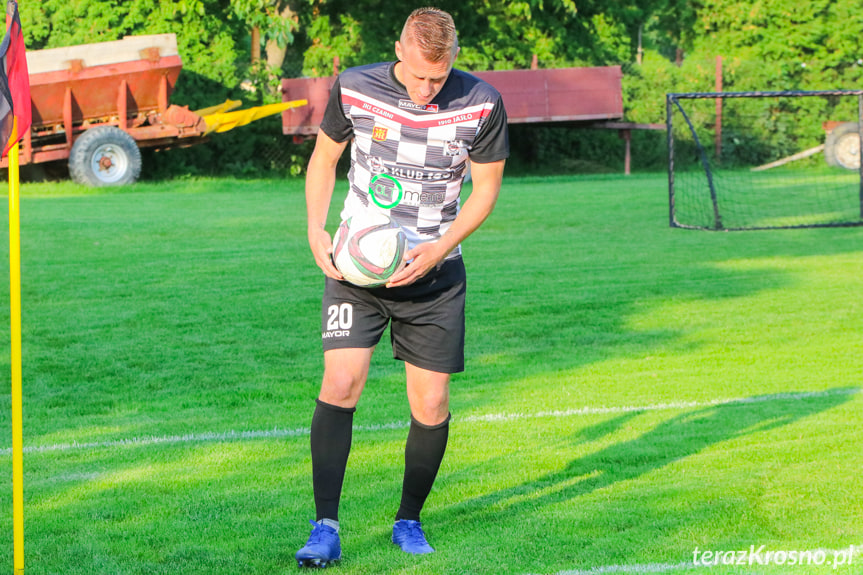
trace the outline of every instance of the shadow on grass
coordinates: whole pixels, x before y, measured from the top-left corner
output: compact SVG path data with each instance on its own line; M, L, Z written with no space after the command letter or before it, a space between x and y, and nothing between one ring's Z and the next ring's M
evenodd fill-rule
M788 394L755 396L685 412L667 419L639 437L613 444L586 456L573 459L560 470L514 486L460 502L441 511L441 518L466 530L496 523L523 525L526 518L542 515L542 508L586 496L607 487L639 478L727 441L780 428L837 407L851 400L860 388L835 388L822 393ZM587 441L596 441L623 427L637 413L627 413L583 429L571 439L571 449ZM484 464L459 471L458 475L483 474ZM561 451L560 457L565 460L567 452Z
M559 383L561 374L608 360L694 353L708 345L712 326L759 337L739 319L753 312L751 298L774 292L800 305L788 313L799 312L813 292L805 283L812 279L785 259L859 253L862 229L781 230L722 234L667 228L667 200L660 187L649 198L644 190L660 183L652 178L588 182L572 179L527 180L519 184L517 198L503 194L495 212L479 233L466 240L465 257L468 270L467 368L452 396L457 410L481 410L488 403L532 393L549 378ZM819 317L802 317L802 321L819 322ZM733 309L734 301L741 300L740 311ZM719 316L720 304L730 311ZM661 319L655 310L666 310ZM713 325L705 319L712 312ZM646 327L637 324L646 317ZM583 394L583 388L569 394Z
M467 381L452 394L457 411L480 409L491 402L540 392L538 386L552 378L558 391L568 387L583 400L589 390L576 388L572 370L614 359L628 358L637 359L658 354L689 354L699 349L703 343L689 325L671 320L645 328L633 327L632 319L651 313L652 308L671 302L707 302L748 297L762 292L787 288L794 280L785 272L767 274L762 270L726 270L695 263L685 266L669 265L653 254L649 258L657 260L655 266L645 263L630 265L626 262L602 269L587 269L575 274L572 270L561 270L561 274L532 274L531 286L525 290L522 279L500 274L495 278L477 278L469 289L467 373L459 378Z

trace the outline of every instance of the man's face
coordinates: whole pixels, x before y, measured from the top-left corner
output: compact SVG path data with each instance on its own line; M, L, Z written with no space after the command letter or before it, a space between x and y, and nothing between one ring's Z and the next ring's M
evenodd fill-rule
M429 62L423 57L418 48L409 41L403 43L396 41L395 50L400 63L396 70L396 76L404 84L411 99L415 104L422 105L430 103L438 94L446 81L451 70L454 58L438 62Z

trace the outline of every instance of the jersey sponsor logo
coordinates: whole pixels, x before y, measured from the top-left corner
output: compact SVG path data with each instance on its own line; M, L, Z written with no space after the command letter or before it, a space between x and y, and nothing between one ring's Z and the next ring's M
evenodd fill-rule
M399 205L415 207L434 207L441 208L446 202L446 191L417 191L400 189L397 191L392 188L383 187L379 184L370 188L370 195L375 204L384 209L392 209Z
M349 117L355 115L364 116L371 115L395 121L404 126L419 128L426 128L462 124L474 124L479 122L481 118L488 116L495 104L489 102L479 103L449 112L439 112L426 118L419 118L414 110L403 110L396 106L342 86L342 104L347 107ZM427 112L433 112L434 104L429 104Z
M415 103L411 100L399 100L398 106L400 109L404 109L421 112L432 113L437 113L439 110L439 106L436 104L430 104L420 105Z
M466 148L466 143L462 140L451 140L445 142L444 147L444 155L449 157L453 157L457 156L461 154L462 150Z
M438 170L418 168L403 167L398 165L392 165L387 163L379 156L366 156L369 170L373 175L386 174L393 177L393 179L420 182L433 182L450 181L461 175L458 168L454 169Z
M341 337L350 337L350 330L333 330L335 331L330 331L322 333L322 339L327 339Z
M397 166L393 167L387 167L386 172L391 175L399 179L421 182L433 182L448 181L454 179L455 172L451 169L447 170L434 170L407 168Z
M386 141L387 137L388 129L384 127L374 127L372 135L372 140L380 142Z
M376 190L371 192L373 199L377 205L385 209L391 209L398 205L418 207L442 207L446 201L446 191L424 191L404 190L400 188L397 193L390 189Z
M391 209L397 206L401 201L403 197L403 186L394 178L386 174L377 174L372 179L370 184L369 191L373 201L380 207L384 209Z
M407 192L405 195L405 203L409 205L418 205L422 207L426 207L443 206L445 202L446 193L441 191L437 192Z
M394 119L395 115L391 112L367 102L361 105L362 109L366 111L370 112L376 115L384 117L390 119Z
M455 176L455 170L433 171L386 166L381 158L372 156L368 158L371 171L374 175L371 180L369 188L370 197L375 204L384 209L391 209L399 205L427 207L436 207L443 206L446 202L446 191L416 191L404 188L399 180L405 180L417 182L438 182L452 180Z
M442 119L438 120L437 125L440 126L469 122L480 119L480 114L474 113L470 113L465 113Z
M378 156L370 156L368 160L369 166L371 173L376 174L385 173L386 169L384 162L382 158Z

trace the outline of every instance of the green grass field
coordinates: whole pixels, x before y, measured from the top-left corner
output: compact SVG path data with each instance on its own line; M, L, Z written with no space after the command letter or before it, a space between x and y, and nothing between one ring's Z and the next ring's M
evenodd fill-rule
M861 450L863 351L863 227L723 233L669 229L666 175L648 175L506 180L496 212L464 246L469 279L467 370L454 378L450 446L422 519L437 554L405 557L388 540L399 497L408 414L401 366L392 361L387 337L379 347L359 410L341 511L344 558L335 573L576 575L590 573L863 574L863 554L835 563L851 545L863 545L863 454ZM68 183L24 185L22 203L26 565L28 574L273 574L298 572L292 555L305 542L313 515L308 429L322 369L319 298L324 280L307 249L302 181L189 180L94 192ZM7 304L2 307L0 478L0 570L12 571L11 441ZM727 565L704 554L761 548L777 553L802 552L824 564L765 564ZM339 209L330 210L333 232ZM8 281L0 289L8 303Z

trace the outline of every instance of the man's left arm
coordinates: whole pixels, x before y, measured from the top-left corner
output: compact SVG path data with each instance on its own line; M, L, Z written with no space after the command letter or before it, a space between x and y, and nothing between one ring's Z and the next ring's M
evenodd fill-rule
M423 243L408 252L407 257L412 262L387 282L387 287L398 287L411 284L425 275L442 261L454 249L483 223L493 210L499 195L506 159L487 163L472 162L471 167L473 190L457 216L445 234L435 241Z

